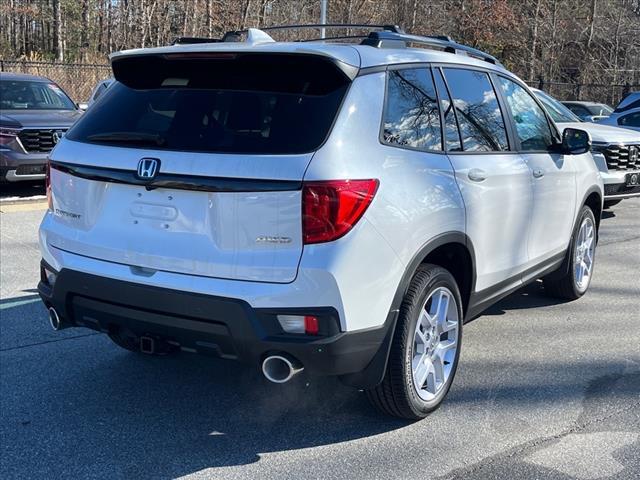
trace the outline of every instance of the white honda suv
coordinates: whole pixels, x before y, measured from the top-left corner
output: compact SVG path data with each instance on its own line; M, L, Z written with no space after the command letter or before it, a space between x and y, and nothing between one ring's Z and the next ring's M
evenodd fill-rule
M403 418L420 419L439 406L454 379L460 353L463 325L492 304L527 283L542 278L549 294L575 300L587 291L592 275L604 188L592 158L588 133L575 129L558 130L525 84L489 55L446 38L411 36L392 26L366 35L358 45L326 40L278 43L260 29L228 34L223 41L184 40L172 46L119 52L111 57L115 82L53 150L49 164L49 209L39 230L43 261L39 289L54 328L85 327L106 333L121 348L149 354L165 354L178 349L237 360L260 367L270 381L283 383L300 373L338 376L344 383L367 391L372 402L383 411Z

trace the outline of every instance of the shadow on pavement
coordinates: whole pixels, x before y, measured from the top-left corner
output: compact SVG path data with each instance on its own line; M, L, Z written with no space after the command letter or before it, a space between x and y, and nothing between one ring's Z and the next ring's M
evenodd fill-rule
M494 305L482 313L482 316L487 316L504 315L507 311L534 308L547 306L558 305L567 302L564 300L552 297L545 293L543 285L541 281L536 281L518 290Z
M57 337L60 341L51 341L44 310L32 302L22 305L21 300L33 300L34 296L6 299L0 323L12 326L14 337L29 337L24 347L12 347L2 351L0 409L4 478L23 478L37 476L56 478L83 476L130 478L173 478L209 468L249 464L258 461L262 453L300 449L349 441L405 427L411 423L378 414L369 404L363 393L341 385L337 379L298 377L285 386L271 384L254 368L229 361L185 353L162 357L152 357L120 350L104 335ZM61 333L81 334L88 331L71 328Z

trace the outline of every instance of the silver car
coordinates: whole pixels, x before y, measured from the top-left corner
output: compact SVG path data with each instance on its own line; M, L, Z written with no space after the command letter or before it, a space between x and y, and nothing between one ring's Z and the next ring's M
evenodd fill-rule
M268 380L282 384L300 375L331 375L366 392L374 405L391 416L421 419L440 405L453 381L461 351L463 326L495 302L529 282L542 278L548 294L571 300L585 295L592 278L604 187L590 153L590 135L579 129L558 130L527 86L490 55L445 38L407 35L395 26L371 32L358 45L328 41L277 43L264 31L231 32L222 40L190 40L172 46L119 52L111 57L115 81L50 154L50 208L39 229L42 259L39 292L49 311L52 328L81 327L104 332L121 348L148 354L164 354L177 350L209 354L259 367Z
M605 191L604 206L608 208L627 198L640 197L640 132L605 124L601 122L595 123L582 121L560 102L546 93L536 89L532 90L545 107L547 111L560 128L578 128L587 131L592 138L593 156L603 179Z

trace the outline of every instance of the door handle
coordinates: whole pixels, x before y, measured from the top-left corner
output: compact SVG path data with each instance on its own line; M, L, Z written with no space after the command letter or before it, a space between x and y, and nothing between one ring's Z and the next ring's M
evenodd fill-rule
M543 169L534 169L532 173L535 178L539 178L543 177L545 173Z
M476 168L474 168L468 171L468 178L473 181L477 182L481 182L485 180L487 178L487 174L484 170Z

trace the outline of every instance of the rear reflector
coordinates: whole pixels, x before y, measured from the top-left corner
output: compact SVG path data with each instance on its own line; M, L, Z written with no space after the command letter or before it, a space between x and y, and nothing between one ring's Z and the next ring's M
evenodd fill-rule
M317 317L308 315L305 316L301 315L277 315L277 318L283 330L287 333L291 333L313 335L318 335L319 331L319 323Z
M378 179L369 179L365 180L341 180L310 182L305 182L302 195L303 231L304 244L312 244L333 241L347 234L363 215L373 199L379 184Z

